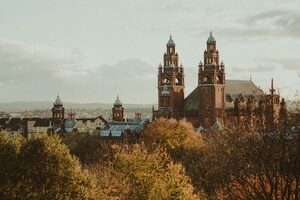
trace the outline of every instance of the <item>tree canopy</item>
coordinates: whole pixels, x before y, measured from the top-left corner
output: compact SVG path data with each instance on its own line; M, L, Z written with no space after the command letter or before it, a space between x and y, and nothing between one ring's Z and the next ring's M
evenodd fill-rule
M4 134L0 134L0 142L1 170L0 174L1 180L0 187L2 198L7 199L97 199L101 195L96 187L94 178L86 171L82 169L78 159L71 155L66 145L61 144L60 139L56 136L51 137L44 135L35 138L26 142L20 142L20 139L10 138Z

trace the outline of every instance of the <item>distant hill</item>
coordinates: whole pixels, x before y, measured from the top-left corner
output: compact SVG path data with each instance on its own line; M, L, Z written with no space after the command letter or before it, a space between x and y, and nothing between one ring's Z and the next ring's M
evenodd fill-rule
M39 101L37 102L18 102L4 103L0 103L0 111L11 112L27 111L38 110L44 110L51 109L53 105L53 102L43 101ZM82 103L64 102L64 107L68 109L72 108L73 109L106 109L111 109L113 105L112 103ZM124 104L124 108L131 109L151 109L153 105L147 104Z
M25 111L42 110L50 110L53 106L53 102L47 101L39 101L35 102L18 102L4 103L0 103L0 113L1 111L8 112L21 112ZM113 103L80 103L68 102L64 102L64 107L67 109L78 109L95 110L93 109L109 110L113 107ZM157 104L123 104L124 108L131 112L135 110L145 110L150 111L153 105L157 108ZM287 101L288 109L291 111L295 109L296 107L295 102L291 100Z

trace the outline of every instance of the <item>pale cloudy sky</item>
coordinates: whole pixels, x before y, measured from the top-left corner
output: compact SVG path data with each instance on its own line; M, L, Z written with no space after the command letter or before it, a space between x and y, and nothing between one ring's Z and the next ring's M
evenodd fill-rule
M185 67L186 77L186 96L197 85L197 65L203 58L203 52L210 29L214 32L221 58L226 64L227 79L249 79L251 73L254 83L265 89L269 88L270 78L274 78L276 87L280 88L281 94L291 100L300 86L300 79L298 75L300 71L300 0L238 0L167 0L127 0L28 0L24 1L16 0L0 0L0 102L19 101L43 101L53 100L58 91L65 101L82 102L113 102L118 93L122 100L129 103L156 103L157 99L156 81L157 75L157 66L161 62L168 36L172 33L182 63Z

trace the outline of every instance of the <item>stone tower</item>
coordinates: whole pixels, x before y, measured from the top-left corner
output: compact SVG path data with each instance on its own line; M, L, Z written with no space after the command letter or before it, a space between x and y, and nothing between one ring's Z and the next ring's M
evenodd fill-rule
M112 116L113 114L112 120L115 121L124 121L124 109L122 105L122 103L119 98L119 97L118 95L115 101L114 105L112 109Z
M52 112L53 127L54 126L58 127L62 127L62 126L64 122L64 118L65 110L63 106L63 103L60 98L59 95L58 95L53 105Z
M207 42L207 48L204 52L204 64L200 61L199 67L198 80L199 102L199 124L205 128L209 128L213 126L216 122L220 123L224 125L225 121L225 67L222 61L220 65L219 53L216 47L216 41L211 32Z
M184 97L184 70L182 64L180 66L178 60L179 58L175 48L176 46L171 35L169 39L166 46L166 51L163 58L164 60L163 65L159 64L158 75L158 107L159 115L170 118L178 118L182 117L182 112Z

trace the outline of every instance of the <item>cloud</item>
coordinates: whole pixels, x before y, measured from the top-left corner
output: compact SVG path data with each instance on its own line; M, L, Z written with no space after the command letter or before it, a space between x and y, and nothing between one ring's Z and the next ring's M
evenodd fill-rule
M268 64L258 64L258 65L250 67L232 67L232 71L235 72L239 73L250 72L256 72L254 73L261 72L269 72L277 69L276 67L272 66L271 66Z
M299 67L300 59L300 58L293 57L289 58L266 58L264 59L270 63L274 63L272 64L279 66L281 69L286 70L296 71L299 72L300 70L300 65Z
M55 55L41 47L37 47L9 41L0 40L0 92L5 95L0 97L0 101L37 100L49 100L58 92L71 101L86 101L109 102L113 100L116 94L129 99L124 99L125 102L134 99L139 102L154 102L153 94L155 91L155 77L157 73L156 68L139 59L127 59L118 61L114 64L86 67L82 64L83 54L80 50L71 50L71 53Z
M288 9L278 9L274 10L271 10L260 12L254 15L250 16L238 21L238 23L229 28L223 28L222 32L228 36L242 38L251 38L274 37L278 37L283 38L281 37L295 38L300 39L300 15L299 11Z
M147 63L141 60L137 59L125 59L127 60L122 60L112 65L103 65L99 66L97 69L102 77L103 78L111 79L110 78L125 80L126 79L132 79L143 80L151 78L153 78L153 73L156 73L155 72L154 68Z

